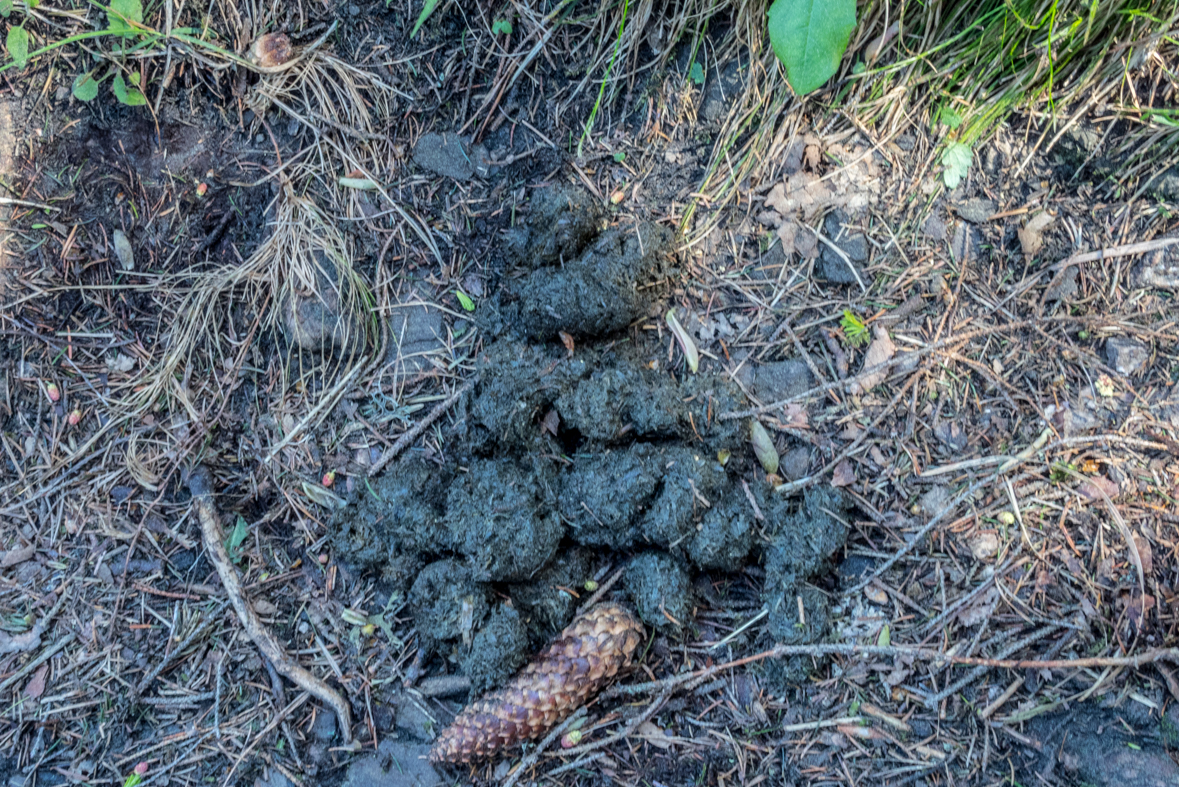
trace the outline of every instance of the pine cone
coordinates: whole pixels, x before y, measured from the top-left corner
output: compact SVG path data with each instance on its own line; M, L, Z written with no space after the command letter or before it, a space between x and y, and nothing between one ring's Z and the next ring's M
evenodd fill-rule
M612 681L619 671L629 666L635 650L645 637L644 627L630 611L617 603L598 604L567 627L542 655L528 665L505 687L489 694L465 708L440 735L430 752L430 761L460 763L488 756L527 740L539 738L571 714Z

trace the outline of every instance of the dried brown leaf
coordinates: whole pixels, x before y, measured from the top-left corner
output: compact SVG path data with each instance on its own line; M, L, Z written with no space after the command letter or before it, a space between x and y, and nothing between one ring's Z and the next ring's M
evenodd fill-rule
M786 219L777 227L777 235L780 241L783 254L788 258L795 252L799 226L796 220L792 219Z
M1138 534L1134 534L1133 539L1139 554L1144 575L1151 576L1153 569L1153 551L1149 540L1145 537Z
M855 475L851 464L849 460L845 459L834 467L831 484L835 487L843 487L851 485L856 482Z
M875 324L873 328L874 338L865 355L863 369L868 369L891 360L896 355L896 348L885 328ZM887 378L888 368L869 374L856 382L852 382L849 388L851 393L857 395L863 393L880 384Z
M34 556L35 550L32 544L8 551L0 559L0 568L5 568L25 562Z
M560 424L560 417L557 409L552 409L543 417L542 424L543 429L551 433L554 437L557 436Z
M784 408L784 415L783 422L786 427L797 429L805 429L809 428L809 417L807 411L802 405L795 403L788 403Z
M1108 496L1112 500L1118 498L1120 491L1118 484L1108 478L1101 476L1095 476L1082 483L1078 488L1078 492L1088 500L1093 501L1102 500L1104 496Z
M990 590L963 607L955 614L958 620L964 627L971 627L983 622L993 613L997 605L999 598L999 591L992 587Z
M671 747L673 742L662 728L650 721L646 721L639 725L636 731L637 735L658 748L666 750Z
M1043 247L1042 233L1053 221L1053 217L1045 211L1031 218L1025 226L1017 231L1018 236L1026 259L1031 260Z
M974 557L978 560L992 560L996 555L1000 545L999 539L997 533L993 530L982 530L977 533L968 540L968 544Z
M49 666L48 664L43 664L34 674L26 686L23 693L27 697L34 700L38 699L44 692L46 687L46 678Z

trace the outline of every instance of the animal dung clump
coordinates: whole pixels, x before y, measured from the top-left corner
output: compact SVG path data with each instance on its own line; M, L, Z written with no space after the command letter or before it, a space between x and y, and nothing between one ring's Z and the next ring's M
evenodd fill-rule
M423 668L457 669L473 681L472 699L485 687L497 686L539 647L569 624L583 592L605 564L627 568L614 597L630 599L630 619L675 638L691 623L700 572L739 572L751 564L763 564L772 636L822 638L826 621L806 585L847 536L843 523L820 509L841 512L840 501L808 497L804 505L773 492L749 442L749 422L720 416L749 406L739 386L706 355L695 374L662 368L670 347L663 323L672 267L670 235L662 226L620 223L602 230L602 213L583 193L564 187L534 198L524 220L505 233L499 284L481 303L477 317L485 341L475 360L476 378L470 394L459 400L441 452L414 452L362 486L334 519L336 554L343 562L378 571L392 592L405 592L421 640ZM519 696L539 674L534 664L500 692L470 707L439 743L438 759L460 762L532 736L575 707L571 693L553 683L560 704L521 716ZM473 742L480 724L491 742ZM808 616L799 626L799 598Z
M509 684L466 707L441 734L430 751L430 759L435 762L461 763L489 756L528 740L541 737L593 697L631 664L632 657L645 636L644 626L622 605L606 603L594 607L575 621L535 660L529 663Z

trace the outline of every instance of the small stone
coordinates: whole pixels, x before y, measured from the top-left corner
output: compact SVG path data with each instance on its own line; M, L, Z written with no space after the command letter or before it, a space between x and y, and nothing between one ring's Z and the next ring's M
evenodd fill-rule
M1109 364L1120 374L1127 377L1135 374L1143 368L1149 359L1150 353L1149 349L1138 341L1123 337L1114 336L1108 339L1106 343L1106 354Z
M407 693L402 695L396 703L395 722L395 729L403 740L407 738L427 743L433 740L435 732L435 722L421 704L422 701Z
M487 152L481 145L473 147L469 146L467 137L461 137L453 133L440 133L430 132L420 137L413 151L413 160L417 165L434 173L460 181L467 181L477 174L486 175L486 166L480 166L487 158Z
M829 238L854 262L864 262L868 260L869 249L866 237L862 233L847 229L843 226L848 220L847 216L841 211L836 211L828 216L825 223L825 230Z
M800 395L813 387L813 378L806 364L800 360L787 360L785 361L763 364L754 371L751 383L751 391L756 398L764 403L774 402Z
M311 731L313 737L317 740L324 742L331 741L335 735L337 726L335 714L329 710L321 710L315 717Z
M414 292L401 303L392 307L388 319L390 341L386 362L391 365L395 378L409 378L433 368L429 356L441 353L446 347L442 310L425 301Z
M1078 290L1076 282L1077 270L1075 266L1070 266L1059 273L1050 283L1045 291L1044 298L1046 302L1062 301L1067 303L1075 296Z
M997 205L991 200L976 197L967 200L956 208L959 216L966 221L975 224L984 223L989 217L997 212Z
M947 229L945 221L939 212L935 212L928 217L923 226L923 233L929 238L934 241L941 242L945 240L947 236Z
M1160 249L1153 254L1148 262L1136 270L1134 277L1135 286L1179 290L1179 261L1172 255L1168 253L1172 249Z
M790 481L796 481L806 476L810 462L810 449L805 447L797 447L781 454L779 462L779 475Z

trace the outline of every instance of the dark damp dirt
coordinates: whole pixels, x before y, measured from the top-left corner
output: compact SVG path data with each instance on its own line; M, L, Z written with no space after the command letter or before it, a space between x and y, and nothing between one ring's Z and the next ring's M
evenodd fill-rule
M609 227L586 194L566 187L538 191L524 221L505 239L500 285L481 318L491 339L477 358L477 384L459 408L453 461L443 465L412 454L361 489L334 520L336 553L348 563L378 572L393 592L406 592L427 663L438 657L471 679L473 695L501 684L552 635L568 624L595 573L606 563L624 570L620 587L648 626L674 639L693 624L697 581L762 564L771 634L780 641L814 642L827 632L826 596L806 580L821 574L847 537L846 502L835 491L811 490L801 501L774 494L747 445L747 425L717 416L747 405L738 387L722 375L663 368L664 344L637 326L661 321L675 272L671 231L655 224L619 223ZM572 334L573 350L559 336Z
M1024 783L1087 785L1093 787L1152 787L1179 783L1179 767L1166 750L1176 744L1176 715L1173 708L1160 718L1134 700L1117 707L1097 707L1087 704L1033 718L1027 728L1026 746L1022 766Z

